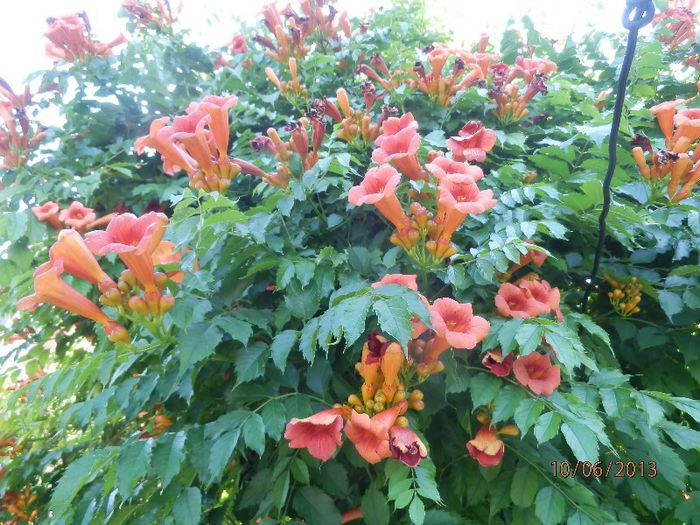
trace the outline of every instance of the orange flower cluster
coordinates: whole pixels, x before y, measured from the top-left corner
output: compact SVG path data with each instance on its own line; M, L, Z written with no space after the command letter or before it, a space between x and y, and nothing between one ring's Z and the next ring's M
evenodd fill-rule
M47 18L49 28L45 35L49 41L46 45L46 53L51 59L73 62L92 56L103 58L112 53L113 48L126 42L126 38L121 34L109 43L100 43L93 40L90 34L91 28L87 15L85 11L57 18Z
M373 84L367 82L362 85L362 92L365 104L364 111L352 108L345 88L339 88L336 92L337 105L328 99L317 100L312 103L312 110L329 116L334 122L339 124L340 129L336 132L336 136L341 140L352 143L359 139L364 146L371 144L381 135L381 124L390 116L399 111L386 105L382 105L382 112L377 123L373 122L370 111L375 102L381 98L377 96Z
M238 158L228 157L229 137L229 125L228 110L237 104L239 98L233 96L206 96L199 102L194 102L189 105L185 115L175 117L170 125L170 117L158 118L151 123L148 135L138 138L135 142L136 153L141 154L147 148L153 148L162 156L165 173L171 175L181 170L186 170L191 188L212 192L225 192L234 177L241 172L258 176L267 182L272 183L271 176L253 164Z
M308 99L308 89L303 86L299 79L296 59L292 58L288 58L288 63L290 74L290 81L280 81L280 80L272 68L268 67L265 68L265 73L268 78L277 88L284 97L292 101L296 101L300 99Z
M550 60L538 58L527 58L520 56L515 59L513 68L503 63L489 65L489 71L493 87L489 90L489 97L495 102L496 107L492 112L503 124L511 124L520 120L527 115L528 111L525 106L537 93L547 93L547 88L545 82L547 75L557 71L557 65ZM521 94L522 84L526 86L525 92Z
M513 284L505 282L501 285L495 299L495 304L500 314L505 317L522 318L530 318L548 314L553 312L559 321L563 323L563 315L560 310L560 293L558 288L552 287L548 282L543 280L535 273L529 273L517 280Z
M417 131L418 125L410 112L399 118L391 117L382 122L382 134L374 141L378 148L372 153L372 159L380 165L369 170L360 184L350 189L347 200L355 206L374 205L383 216L396 227L396 231L391 238L392 243L403 248L423 269L441 264L445 259L457 253L457 249L452 243L452 235L469 215L483 213L495 205L492 190L480 190L476 182L485 176L479 167L451 159L433 151L428 157L429 163L422 167L418 157L421 138ZM396 191L401 181L401 173L412 180L424 180L429 182L421 193L411 192L413 200L409 207L411 218L405 213ZM423 204L432 198L437 200L435 213L429 211Z
M174 13L171 7L169 1L156 0L156 4L154 7L148 0L123 0L122 7L135 19L137 26L146 27L154 27L160 30L168 29L173 25L182 9L183 5L182 1L180 1Z
M52 201L48 201L43 204L32 208L32 212L37 219L42 222L46 222L55 229L60 230L66 228L74 229L81 233L91 230L109 223L116 213L111 213L98 219L93 209L87 207L77 201L73 201L68 208L61 209L60 205Z
M688 100L679 99L661 103L649 109L657 118L658 125L665 139L665 148L655 151L648 137L637 134L632 141L632 153L642 175L655 189L670 175L667 185L667 195L672 202L679 202L690 197L693 188L700 180L700 148L696 144L700 136L700 108L684 109L677 109L678 106L686 104ZM647 153L651 162L651 167L647 160ZM695 148L691 153L690 149L695 144Z
M409 409L420 411L425 408L424 393L415 387L429 376L444 371L444 364L437 358L449 348L472 349L488 334L490 326L485 319L473 315L471 304L462 304L450 298L439 298L431 305L419 294L429 311L433 328L432 332L417 318L412 319L413 327L407 355L398 343L390 340L377 332L370 334L362 349L361 358L355 367L363 380L359 393L350 395L345 404L340 404L304 419L293 418L286 427L285 436L291 448L306 448L313 457L327 461L342 442L341 429L354 445L361 456L371 465L392 457L414 468L427 454L427 449L415 432L409 428L410 422L405 415ZM404 286L417 292L416 275L389 274L371 286L395 285Z
M16 304L19 310L33 310L41 303L51 304L101 324L110 341L129 344L130 337L125 327L112 319L98 306L62 279L62 274L66 273L97 286L101 294L100 303L106 306L116 308L119 313L147 328L152 334L159 336L163 316L175 303L173 296L164 292L169 276L155 270L156 261L154 256L160 245L168 221L166 216L160 213L151 212L139 217L129 214L122 214L112 219L105 230L96 230L86 234L84 239L76 230L61 230L56 241L49 251L49 261L39 266L34 273L34 294L23 298ZM103 256L109 253L116 253L127 268L116 282L102 270L94 255Z
M608 274L604 274L605 280L610 284L613 289L608 295L611 304L616 312L625 317L641 312L638 305L641 300L642 285L638 281L637 277L631 277L626 283L622 283Z
M302 58L310 49L309 37L317 34L321 42L327 43L340 40L340 30L349 38L351 32L346 13L338 14L334 7L325 0L302 0L300 4L302 14L300 15L289 6L280 12L274 3L265 5L262 12L265 25L274 36L275 41L262 35L255 36L255 41L268 48L267 55L279 62L285 62L291 57ZM327 5L328 9L324 12L323 7ZM286 23L282 18L286 17Z
M483 83L488 71L488 66L492 61L497 60L500 56L481 52L474 54L442 44L436 43L426 48L426 59L431 69L427 71L422 61L417 61L413 68L409 70L408 86L426 93L432 99L436 100L445 107L449 107L451 101L455 94L479 83ZM455 58L450 72L445 70L446 63L451 57Z
M12 519L4 522L4 525L18 525L22 522L34 523L38 518L38 510L31 510L32 504L37 500L37 496L31 492L30 486L27 486L22 492L8 491L4 495L0 500L0 508L11 515Z
M9 170L17 169L26 163L29 152L37 146L45 137L45 131L40 127L33 131L26 109L31 103L31 93L27 84L22 95L15 94L7 82L0 78L0 140L0 169Z
M274 175L268 175L266 181L273 185L282 188L287 188L291 170L289 163L295 153L299 156L303 170L306 171L312 168L318 161L318 153L325 134L325 126L321 115L317 112L309 112L308 118L303 116L298 122L292 122L283 128L290 134L289 140L285 142L274 128L268 128L266 136L258 136L250 142L251 148L257 153L265 151L273 154L275 159L279 162Z
M656 14L653 19L653 25L655 26L660 24L668 34L658 34L658 40L667 44L670 50L676 49L686 41L695 42L695 29L698 22L696 14L693 12L696 2L695 0L670 0L667 9Z

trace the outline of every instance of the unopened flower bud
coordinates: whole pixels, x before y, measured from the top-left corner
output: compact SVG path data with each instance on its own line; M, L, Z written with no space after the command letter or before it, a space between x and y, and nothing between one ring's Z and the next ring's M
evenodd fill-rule
M497 432L500 434L511 436L515 436L519 435L519 431L517 427L512 424L508 424L504 426Z
M421 400L425 397L422 391L418 389L414 389L410 394L409 398L411 401L416 400Z
M99 301L102 305L114 307L118 306L122 304L122 296L118 288L112 288L100 296Z
M157 287L161 290L165 288L168 278L166 274L162 272L155 272L154 275L154 280Z
M129 269L125 270L120 274L119 281L122 282L126 283L129 287L133 287L136 286L136 279L134 275Z
M410 408L417 411L421 411L425 408L425 404L424 401L420 400L416 400L414 401L410 401L409 404Z
M399 416L396 420L396 425L402 427L402 428L406 428L409 426L409 422L407 418L404 416Z
M128 302L128 308L134 312L140 315L144 316L148 314L148 307L146 303L142 297L138 296L132 296Z
M159 308L160 300L160 296L161 298L160 292L156 291L150 291L145 294L144 298L146 303L148 307L149 312L154 316L158 315L160 307Z
M362 403L358 396L354 394L353 394L349 396L347 400L350 405L361 405Z
M373 410L376 412L382 412L385 408L385 407L384 403L382 403L378 402L374 404Z
M160 297L159 304L159 315L163 315L171 309L175 304L175 300L173 296L169 294L167 294Z

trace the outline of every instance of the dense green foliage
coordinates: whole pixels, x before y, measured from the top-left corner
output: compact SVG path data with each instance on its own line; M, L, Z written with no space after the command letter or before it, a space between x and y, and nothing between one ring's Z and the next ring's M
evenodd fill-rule
M494 190L495 208L469 217L453 238L459 252L448 263L425 271L389 240L394 229L370 206L349 206L348 192L370 168L373 146L334 138L330 121L315 165L307 170L293 158L288 190L274 187L250 175L237 175L225 195L193 190L182 173L166 177L159 155L135 155L133 144L157 117L183 114L189 104L207 95L237 95L240 101L231 111L231 155L273 172L276 161L251 149L250 141L271 127L280 130L307 112L313 99L332 98L344 86L354 107L362 107L361 78L354 69L378 52L391 70L406 70L425 57L425 46L450 40L429 25L418 2L401 2L394 8L351 23L352 35L336 45L317 35L307 41L313 48L296 62L309 97L283 97L262 71L270 66L281 80L289 80L287 64L272 60L252 36L270 33L261 25L244 33L250 49L215 71L218 50L201 48L176 29L131 26L130 42L105 58L90 57L34 75L45 89L34 101L64 118L21 168L2 171L0 287L3 314L13 318L4 336L22 334L2 353L0 440L14 438L14 453L1 458L0 495L31 489L37 524L340 523L342 512L360 506L366 523L495 524L700 523L700 342L697 332L700 307L700 199L696 195L677 204L641 177L630 151L632 135L644 132L659 149L664 142L650 109L656 103L696 95L695 70L684 64L689 47L669 51L650 29L640 43L625 107L602 272L625 284L634 276L641 285L640 312L623 316L610 303L611 285L600 277L585 314L581 304L597 239L612 101L597 102L599 92L613 87L624 46L624 35L589 34L580 42L553 44L526 18L524 36L509 28L495 50L508 65L528 48L558 64L547 79L548 91L528 102L529 116L506 126L494 117L487 87L472 86L454 95L448 107L403 84L381 101L413 115L420 126L422 162L472 119L496 131L497 143L487 156L480 186ZM16 313L15 302L32 291L32 271L46 260L56 232L35 218L30 209L47 201L84 203L101 216L117 210L163 210L170 218L165 238L183 249L184 282L170 286L177 302L164 319L168 334L158 338L136 324L129 326L133 346L111 343L93 323L47 304L30 313ZM410 337L412 313L426 314L414 293L368 286L388 273L419 274L419 290L430 301L447 296L468 304L492 324L488 337L474 350L451 350L441 356L446 369L421 383L426 408L407 416L430 452L414 470L393 459L369 466L348 442L324 463L282 439L286 423L345 400L360 387L355 365L368 334L377 330L404 344ZM506 319L493 306L502 274L528 250L528 238L549 256L537 273L560 290L564 323L548 318ZM538 396L510 378L496 377L480 364L484 353L497 347L523 356L545 343L554 350L562 371L561 387L549 396ZM465 448L478 429L477 414L484 405L497 425L515 422L521 435L504 438L506 453L498 467L480 467ZM553 476L552 461L608 463L642 461L647 471L628 475ZM163 432L144 435L144 422L156 410L173 422ZM113 255L99 259L107 274L118 276L124 265ZM69 282L96 301L100 293L75 278ZM611 62L602 52L604 41L618 52ZM13 388L41 370L40 377ZM0 507L0 520L13 517Z

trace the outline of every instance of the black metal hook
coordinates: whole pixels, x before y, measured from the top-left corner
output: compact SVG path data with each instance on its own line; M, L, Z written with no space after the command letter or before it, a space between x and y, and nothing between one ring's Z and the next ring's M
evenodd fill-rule
M624 27L629 30L637 30L650 23L653 19L655 8L652 0L628 0L624 12L622 22Z

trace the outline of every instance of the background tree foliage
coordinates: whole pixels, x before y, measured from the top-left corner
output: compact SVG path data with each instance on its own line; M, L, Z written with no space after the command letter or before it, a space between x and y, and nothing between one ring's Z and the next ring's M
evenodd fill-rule
M643 287L639 313L622 317L609 303L610 284L600 279L586 315L580 304L593 259L612 105L597 95L613 86L624 48L624 35L592 34L555 46L526 18L524 41L515 29L507 29L500 44L501 61L511 64L527 44L559 67L547 82L550 91L529 102L530 117L505 127L494 118L486 87L460 91L446 107L402 85L382 101L416 116L423 139L422 157L475 118L496 131L498 142L485 161L483 186L493 189L499 204L490 212L469 218L454 238L461 255L427 275L419 290L429 298L452 296L491 321L490 336L475 350L444 354L445 372L424 382L425 410L410 418L429 449L430 457L413 470L394 460L368 466L349 445L324 464L281 438L286 422L347 398L357 390L356 362L365 336L376 329L407 339L411 324L390 322L411 313L406 299L366 288L387 273L417 273L412 261L389 242L390 228L372 209L349 207L346 195L371 166L371 145L350 145L333 137L329 126L315 166L305 172L298 162L286 192L241 174L223 196L188 189L185 176L165 177L159 155L135 156L133 142L159 116L182 114L189 103L207 95L236 94L241 100L233 110L230 154L272 171L275 161L252 150L248 142L271 127L279 129L308 111L308 101L333 96L345 86L355 107L363 104L356 67L378 52L392 71L411 67L429 45L450 40L427 22L420 2L408 1L351 23L352 36L337 46L316 35L312 49L297 65L309 99L284 98L262 71L269 66L285 81L288 67L268 57L253 36L266 33L262 25L243 32L251 49L214 71L219 50L202 48L177 29L131 26L130 42L105 58L91 57L35 74L46 89L35 101L60 113L65 124L45 130L48 138L25 166L2 172L0 231L5 242L0 262L1 312L13 319L4 337L21 334L4 357L0 437L15 439L11 452L1 459L0 495L30 489L39 524L341 523L341 512L360 506L367 523L468 524L700 523L700 346L697 335L700 289L698 197L672 204L643 180L629 150L633 134L643 132L660 148L664 144L649 107L662 101L695 96L696 71L684 64L691 52L688 46L670 51L650 33L640 41L624 113L602 271L625 283L634 276ZM181 263L187 272L167 321L171 336L160 341L133 330L134 347L112 345L92 324L47 305L30 314L15 315L15 301L31 292L32 273L56 237L29 209L46 201L86 203L102 216L114 210L164 209L170 217L167 239L188 250ZM525 252L530 238L550 255L539 273L561 291L565 324L543 319L503 319L493 306L500 275ZM545 338L562 363L562 385L552 396L540 397L480 366L482 353L493 348L529 353ZM464 447L478 429L477 408L490 404L495 422L515 421L521 436L507 439L503 462L495 468L480 468ZM656 462L657 475L554 477L551 461ZM173 423L155 437L144 436L144 422L159 410ZM605 40L618 51L611 63L601 50ZM382 316L381 301L398 317ZM121 268L115 258L102 267Z

